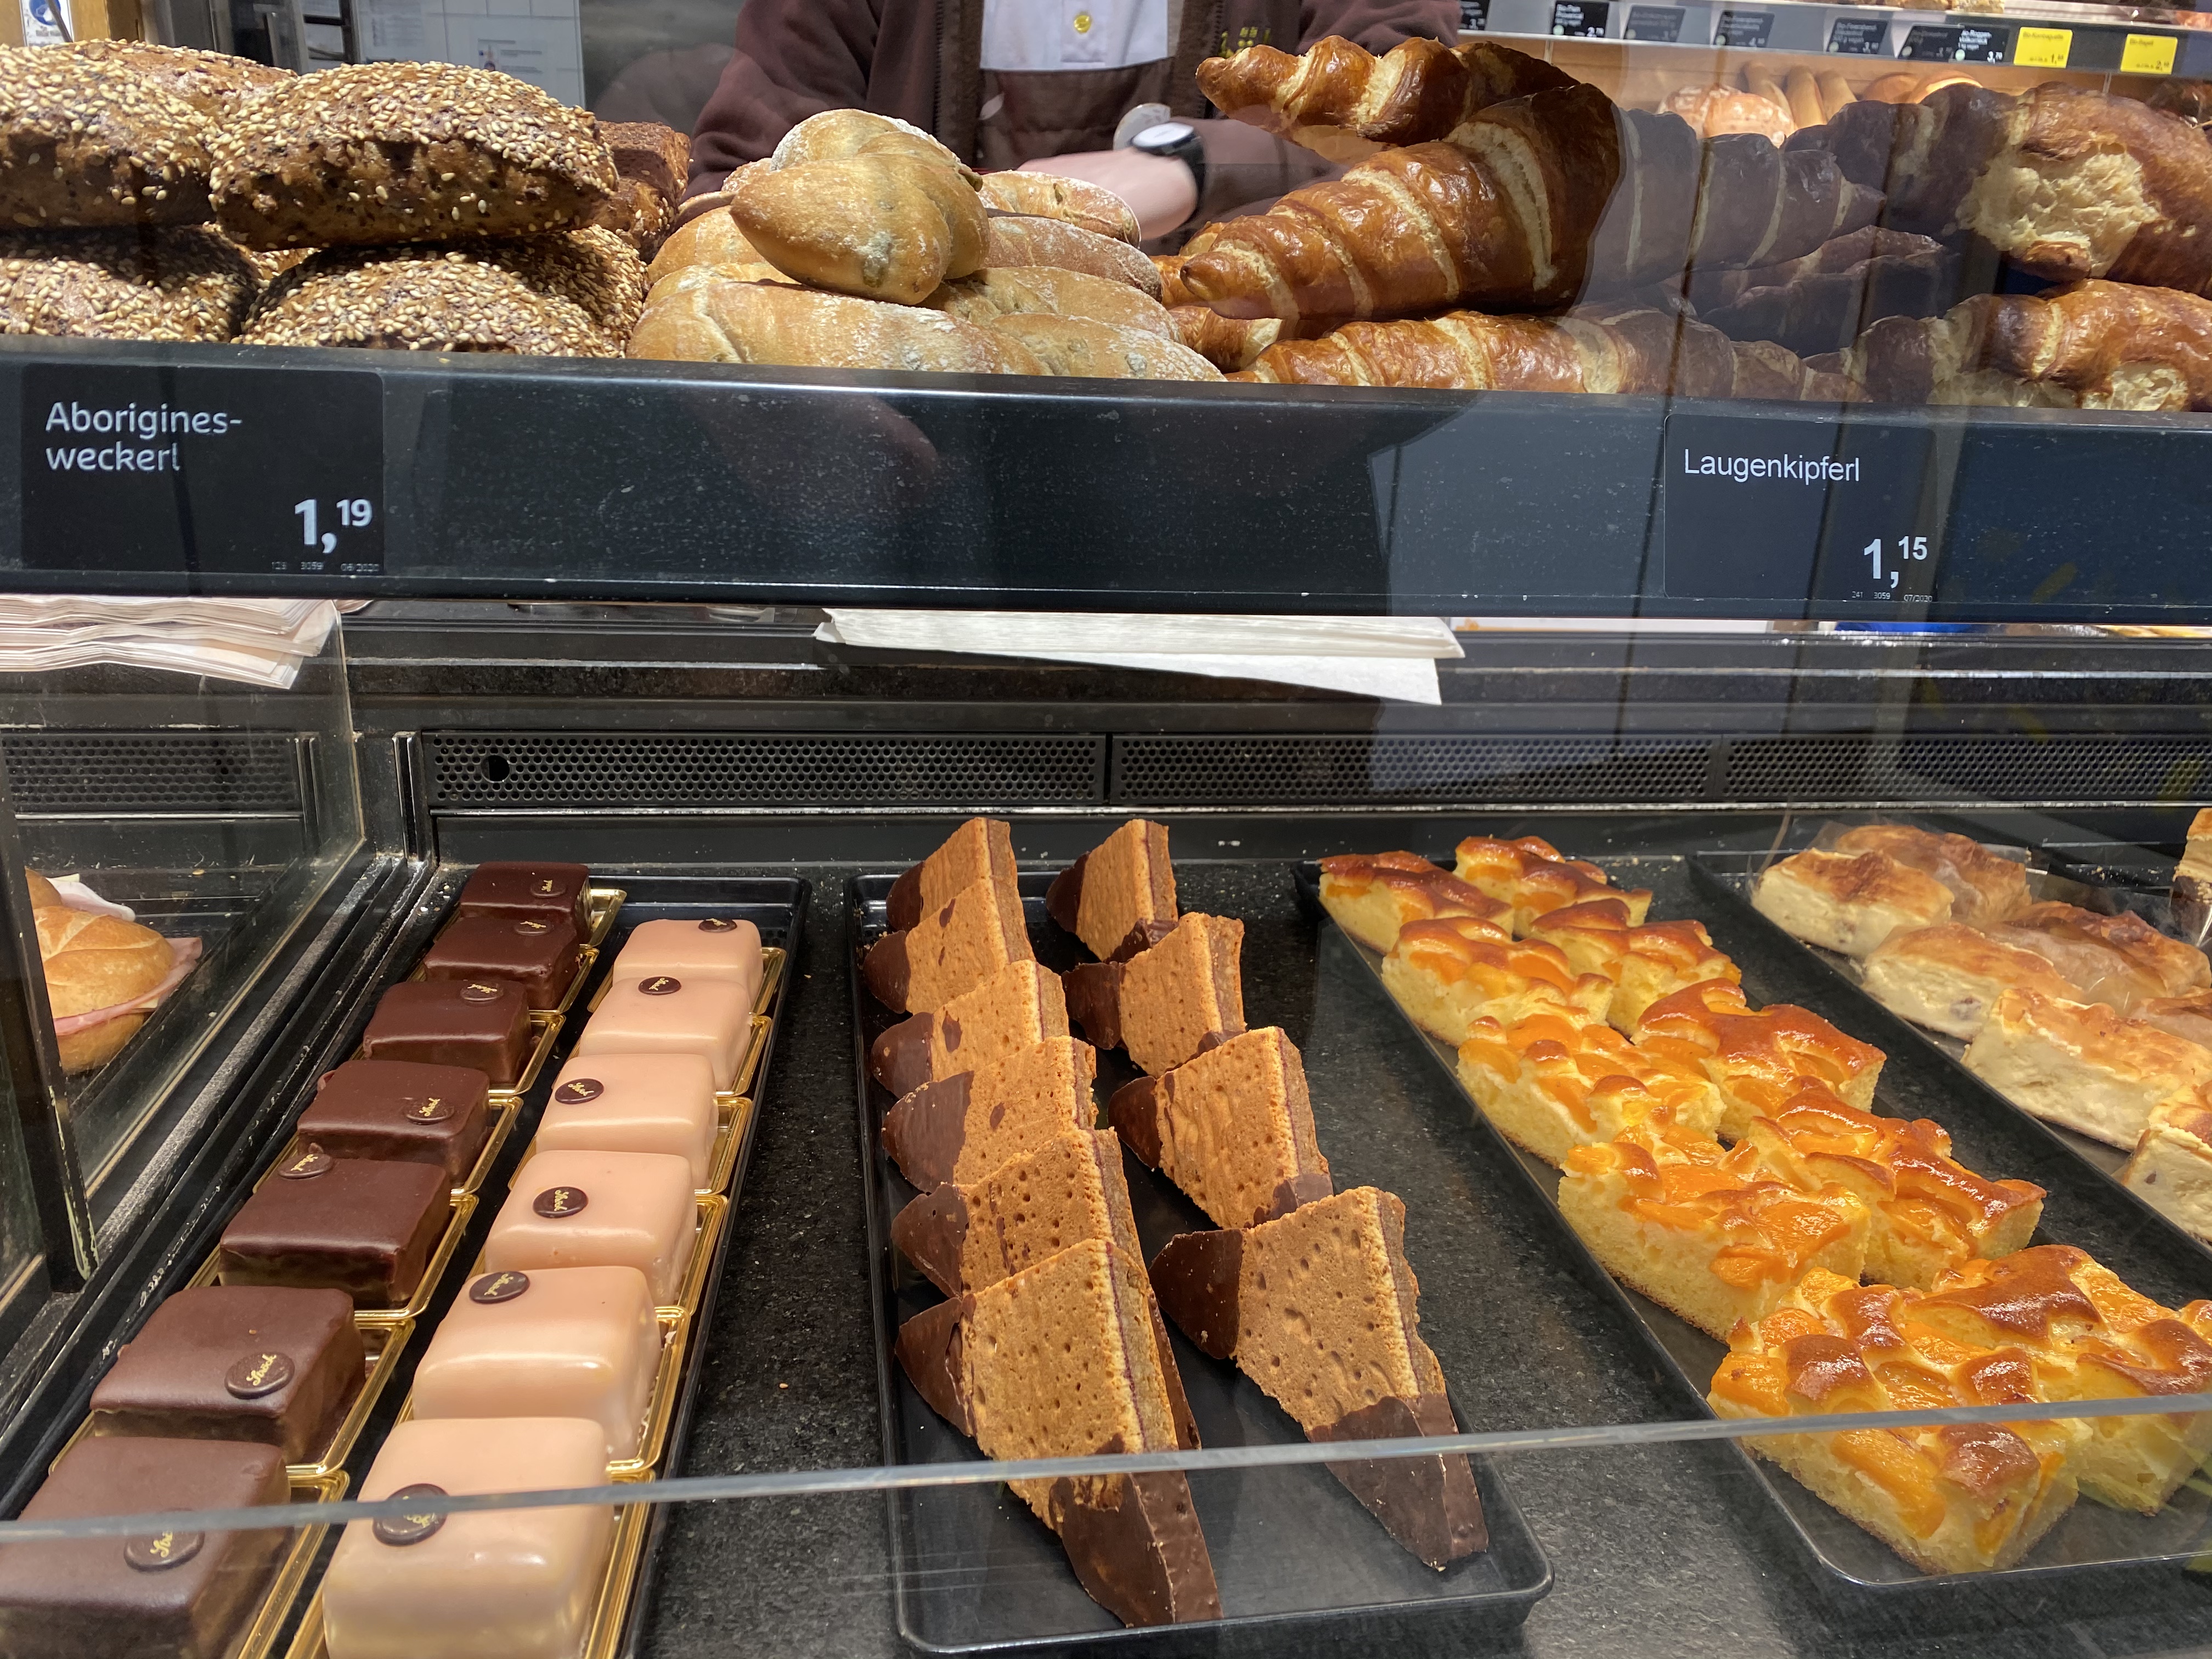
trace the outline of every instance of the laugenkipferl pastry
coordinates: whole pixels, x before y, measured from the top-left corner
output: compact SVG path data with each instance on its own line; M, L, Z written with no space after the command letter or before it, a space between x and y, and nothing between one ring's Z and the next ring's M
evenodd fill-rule
M1965 1064L2014 1104L2037 1116L2123 1149L2134 1149L2155 1106L2176 1094L2212 1081L2212 1052L2101 1004L2081 1004L2015 987L2000 995L1981 1031L1965 1053Z
M1320 860L1319 897L1325 910L1355 940L1376 951L1389 951L1407 923L1449 916L1469 916L1509 927L1510 906L1482 893L1419 855L1403 851L1375 854L1338 854Z
M2026 864L1991 852L1969 837L1954 834L1931 832L1900 824L1869 824L1846 830L1834 838L1831 851L1852 857L1875 851L1935 878L1954 895L1951 920L1976 928L2002 922L2026 909L2031 902Z
M1761 873L1752 896L1754 908L1794 937L1847 956L1864 957L1899 930L1930 927L1950 920L1955 901L1950 890L1934 877L1878 850L1853 854L1808 850L1777 862Z
M1395 999L1421 1029L1449 1043L1463 1042L1479 1019L1489 1018L1506 1025L1538 1012L1555 1011L1590 1022L1602 1021L1613 994L1613 981L1594 974L1577 974L1559 949L1541 940L1507 939L1494 924L1466 915L1407 923L1382 963L1380 977Z
M2024 1351L2033 1368L2034 1399L2051 1401L2191 1395L2212 1389L2212 1303L2199 1300L2176 1312L2136 1293L2082 1249L2045 1244L1996 1260L1966 1262L1904 1305L1911 1322L1962 1342ZM2072 1468L2084 1491L2113 1506L2154 1515L2212 1451L2212 1413L2084 1419L2087 1435L2071 1455Z
M1220 1226L1243 1227L1272 1218L1332 1191L1329 1166L1319 1150L1301 1055L1280 1027L1254 1030L1213 1046L1158 1077L1140 1077L1116 1091L1109 1101L1109 1115L1122 1140L1143 1163L1161 1171Z
M1477 1020L1457 1051L1457 1075L1487 1119L1514 1143L1558 1167L1573 1147L1609 1139L1628 1125L1658 1114L1698 1135L1711 1136L1717 1131L1723 1104L1717 1087L1701 1073L1638 1049L1608 1025L1539 1011L1507 1025L1489 1018Z
M2070 1000L2081 994L2045 956L1954 922L1893 933L1864 958L1861 983L1869 994L1900 1016L1936 1031L1970 1041L1979 1033L1995 1002L2005 989L2019 985L2048 996Z
M1648 890L1613 889L1598 866L1566 858L1538 837L1509 841L1470 836L1456 848L1455 872L1458 878L1511 908L1511 930L1517 937L1528 934L1535 918L1557 908L1601 898L1617 899L1627 907L1632 926L1644 922L1652 897Z
M2207 1087L2201 1085L2166 1098L2151 1109L2130 1158L2120 1172L2121 1183L2198 1239L2212 1242L2212 1105Z
M1952 1158L1949 1134L1931 1121L1882 1117L1850 1106L1822 1084L1807 1084L1772 1116L1753 1119L1744 1142L1770 1170L1808 1191L1831 1182L1855 1194L1868 1206L1872 1221L1865 1271L1870 1279L1919 1289L1968 1261L2006 1256L2030 1243L2040 1218L2045 1190L2029 1182L1983 1177Z
M1151 1276L1166 1314L1210 1357L1234 1361L1317 1442L1438 1436L1458 1432L1441 1364L1419 1335L1417 1281L1404 1253L1405 1206L1393 1194L1364 1186L1310 1203L1283 1217L1246 1228L1182 1235L1170 1241L1151 1264ZM1403 1546L1437 1570L1486 1547L1486 1532L1470 1465L1462 1455L1327 1466Z
M1869 1110L1885 1056L1881 1049L1851 1038L1817 1015L1793 1005L1773 1005L1755 1012L1749 1008L1739 988L1719 980L1697 982L1650 1006L1634 1035L1638 1047L1681 1066L1699 1067L1716 1085L1723 1098L1720 1134L1731 1142L1743 1138L1752 1116L1773 1115L1808 1081L1825 1083L1851 1105Z
M1917 1567L1934 1574L1991 1571L2017 1563L2072 1505L2079 1491L2072 1459L2086 1436L2078 1421L2051 1419L1747 1437L1745 1443ZM1907 1340L1899 1304L1910 1294L1886 1285L1861 1286L1850 1275L1814 1271L1765 1317L1735 1328L1707 1398L1717 1416L1732 1419L1779 1419L2023 1401L2034 1397L2020 1355L1952 1341L1925 1352Z
M1754 1323L1778 1306L1799 1279L1815 1267L1856 1279L1864 1267L1872 1222L1865 1203L1838 1184L1808 1191L1772 1176L1751 1147L1728 1148L1658 1120L1626 1127L1613 1139L1574 1148L1567 1154L1557 1197L1559 1211L1593 1255L1615 1278L1712 1336L1724 1340L1740 1322Z

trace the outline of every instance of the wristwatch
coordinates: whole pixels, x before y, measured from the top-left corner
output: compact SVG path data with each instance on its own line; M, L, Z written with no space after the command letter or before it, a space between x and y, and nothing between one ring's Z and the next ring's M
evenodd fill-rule
M1204 142L1193 126L1180 121L1169 121L1148 127L1135 135L1130 147L1144 153L1184 162L1192 174L1197 198L1203 202L1206 183L1206 160Z

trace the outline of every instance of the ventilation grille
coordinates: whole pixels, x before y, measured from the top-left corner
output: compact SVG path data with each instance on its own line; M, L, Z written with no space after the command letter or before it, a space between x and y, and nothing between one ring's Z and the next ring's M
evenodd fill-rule
M1238 738L1142 737L1115 740L1115 799L1131 805L1405 803L1649 801L1698 799L1702 793L1709 752L1682 739L1628 740L1566 738L1267 736Z
M298 817L302 809L298 737L193 732L67 733L9 732L0 737L14 806L20 816L106 817L132 814L220 817L250 814Z
M1732 799L1793 802L1957 800L2086 802L2166 805L2201 800L2212 794L2212 741L2194 738L2064 734L2039 740L2021 736L1909 736L1883 742L1845 736L1759 740L1735 743L1726 759L1727 793Z
M561 810L812 806L1079 805L1103 803L1104 740L1097 736L684 735L485 733L433 733L429 743L434 805L442 806Z

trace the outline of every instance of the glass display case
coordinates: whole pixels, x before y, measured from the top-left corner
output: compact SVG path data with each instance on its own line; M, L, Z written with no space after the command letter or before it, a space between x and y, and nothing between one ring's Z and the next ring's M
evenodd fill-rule
M1923 1659L1990 1650L2173 1656L2206 1647L2212 1402L2212 594L2202 556L2212 386L2212 173L2193 14L2039 0L2000 10L1501 0L1463 6L1461 42L1256 43L1193 70L1215 113L1328 160L1276 205L1156 236L1085 190L991 173L953 110L935 139L842 108L678 215L670 148L466 66L350 65L302 80L112 45L0 51L0 88L108 76L167 122L99 92L108 166L178 166L173 210L0 169L32 223L0 248L0 590L73 602L352 602L282 689L143 665L0 669L0 1653L205 1659L968 1655L1680 1654ZM346 125L342 88L449 93L451 173ZM820 237L891 249L912 292L789 234L814 179ZM802 169L852 164L912 185L863 210ZM356 142L398 169L358 191ZM44 117L0 95L18 149Z

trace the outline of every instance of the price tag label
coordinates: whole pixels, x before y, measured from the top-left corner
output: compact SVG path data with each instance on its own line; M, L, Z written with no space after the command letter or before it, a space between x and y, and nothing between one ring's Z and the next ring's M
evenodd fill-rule
M2073 32L2069 29L2022 26L2017 31L2014 40L2013 62L2021 66L2057 69L2066 67L2070 56Z
M2168 35L2150 35L2130 33L2125 36L2119 70L2122 73L2166 75L2173 72L2179 37Z
M87 362L28 364L24 372L21 417L23 562L33 568L338 575L380 574L384 562L382 381L374 372L129 366Z
M1667 594L1673 597L1771 602L1778 617L1793 614L1811 598L1897 611L1934 594L1943 524L1934 490L1931 443L1925 429L1902 426L1862 427L1844 421L1762 420L1742 416L1674 415L1668 420L1662 487Z
M1551 33L1555 36L1586 38L1602 38L1607 34L1611 0L1553 0Z
M1769 12L1729 10L1717 12L1711 44L1721 46L1763 49L1768 46L1775 15Z
M1883 55L1887 50L1888 23L1887 19L1853 17L1838 17L1832 22L1826 49L1831 54L1875 56Z
M1489 0L1460 0L1461 27L1464 32L1486 32L1488 24Z
M1684 8L1670 6L1635 5L1631 7L1623 37L1627 40L1672 44L1679 43L1685 16Z

